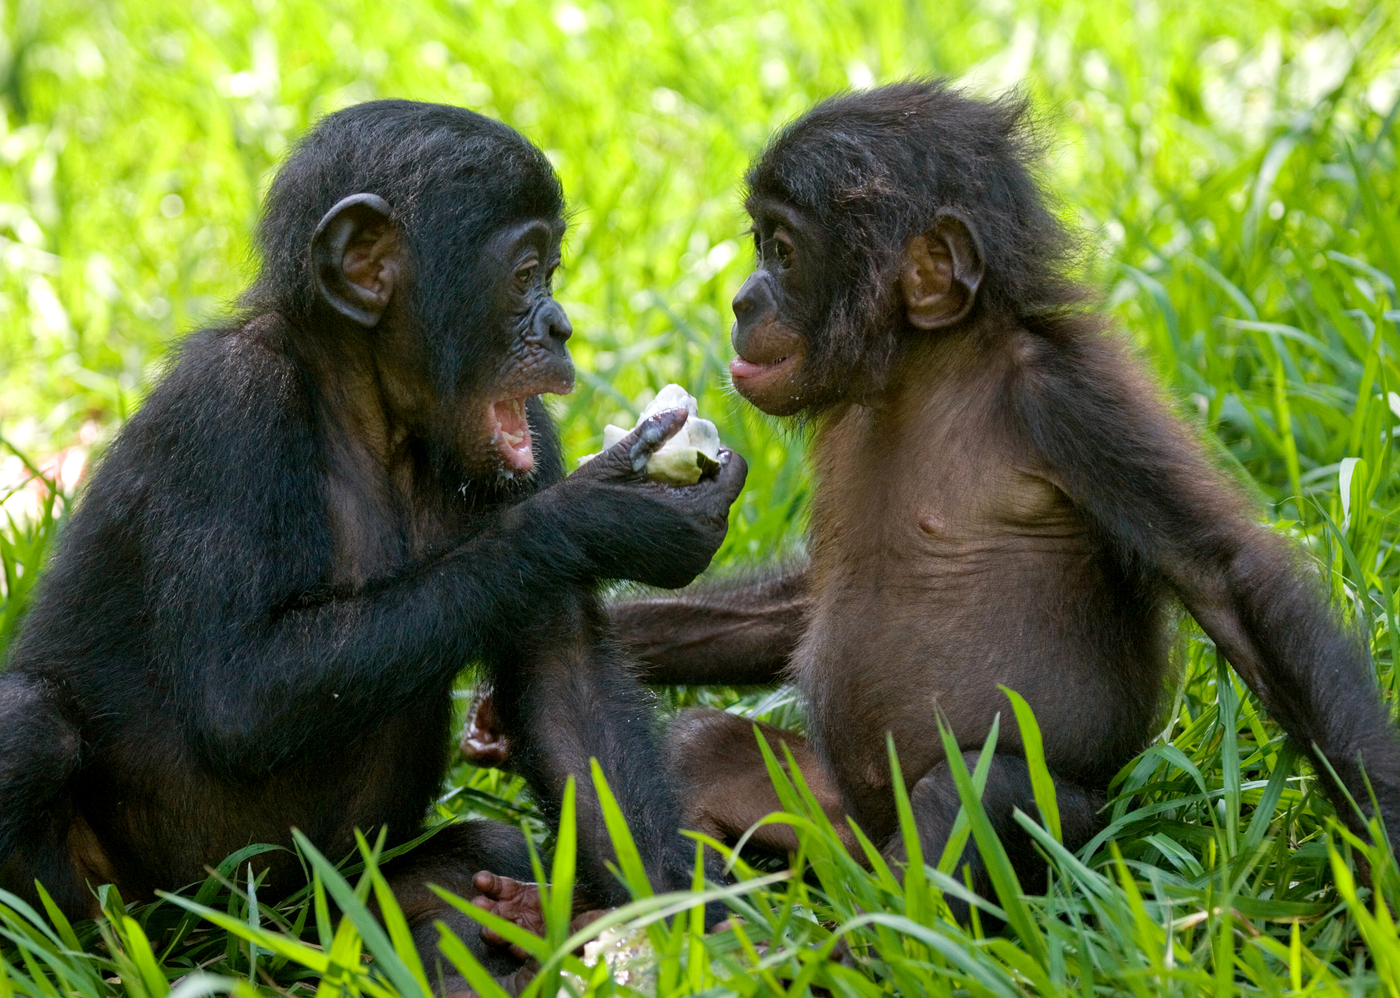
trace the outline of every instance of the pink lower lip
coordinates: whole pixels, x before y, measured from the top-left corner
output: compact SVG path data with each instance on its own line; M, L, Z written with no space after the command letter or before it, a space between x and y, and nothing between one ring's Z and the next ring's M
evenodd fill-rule
M516 444L505 438L498 409L495 403L491 408L491 417L494 424L492 441L508 470L517 473L528 473L533 466L532 439L528 422L523 410L524 400L517 400L520 404L523 423L519 428L522 439ZM512 417L512 425L516 422Z
M530 436L527 430L524 441L516 447L504 446L500 449L500 453L511 471L524 474L533 469L533 456Z
M729 367L732 377L738 379L750 378L770 371L786 361L787 357L782 358L769 364L757 364L736 355L729 363Z

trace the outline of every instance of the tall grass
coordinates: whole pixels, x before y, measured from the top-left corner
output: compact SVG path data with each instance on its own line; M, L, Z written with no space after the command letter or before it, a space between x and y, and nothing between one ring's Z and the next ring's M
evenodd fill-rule
M746 161L771 130L833 90L917 74L957 74L981 94L1018 86L1033 99L1049 152L1044 176L1088 237L1085 272L1174 395L1258 496L1261 513L1307 547L1332 580L1336 600L1370 637L1379 685L1392 701L1400 681L1393 434L1400 411L1399 33L1391 4L1071 2L768 4L424 3L405 5L17 0L4 7L0 200L0 436L34 465L93 426L106 434L139 403L173 337L218 315L249 274L247 238L271 167L317 114L359 99L389 95L453 101L504 118L550 151L575 209L560 295L574 320L580 391L555 403L571 455L596 450L601 425L635 416L647 391L674 379L688 386L753 469L719 562L731 565L799 542L806 485L800 446L724 393L728 302L750 261L736 187ZM906 876L852 862L799 781L773 769L809 875L760 878L736 856L732 904L745 918L734 932L705 938L681 898L644 898L618 916L649 920L650 971L631 980L651 993L1028 994L1400 993L1394 861L1337 829L1314 775L1190 621L1182 622L1182 675L1158 740L1120 774L1106 832L1074 855L1058 844L1049 799L1026 821L1053 863L1048 894L987 906L967 930L943 919L943 895L966 893L950 861L929 855ZM312 889L275 907L257 899L242 856L187 899L128 909L108 890L101 922L71 927L0 896L0 995L166 995L326 990L378 996L421 992L425 981L391 916L382 930L359 913L378 883L370 846L342 873L304 847ZM0 646L12 632L64 505L59 498L0 528ZM458 765L439 811L534 822L518 780ZM606 969L576 962L555 902L539 988L628 992ZM711 702L782 723L801 723L791 693L675 690L669 703ZM972 771L962 782L968 834L993 853ZM568 832L553 848L554 889L567 898ZM1356 859L1369 860L1377 889L1360 886ZM0 473L16 484L29 474L13 456ZM985 915L1010 924L1007 933L983 933ZM1002 723L1027 725L1009 699ZM332 923L326 896L346 915Z

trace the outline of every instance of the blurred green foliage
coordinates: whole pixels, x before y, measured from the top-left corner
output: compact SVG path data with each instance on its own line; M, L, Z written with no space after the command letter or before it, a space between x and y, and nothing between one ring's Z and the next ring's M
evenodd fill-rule
M1255 365L1216 356L1254 338L1221 322L1279 316L1297 301L1289 282L1339 263L1317 261L1326 249L1370 260L1348 152L1370 168L1378 204L1390 204L1389 142L1378 142L1399 85L1393 15L1384 8L1245 2L1209 4L1002 2L978 5L812 4L802 6L424 2L394 7L350 4L10 0L3 14L0 225L0 429L18 446L52 450L91 417L106 425L130 411L154 378L168 346L191 327L217 320L251 274L250 237L260 194L289 145L321 113L368 97L399 96L459 103L508 121L550 152L575 211L560 294L580 332L573 343L584 386L559 405L571 455L590 450L604 421L635 410L640 391L676 379L695 391L756 469L735 544L764 546L786 529L801 480L795 447L722 393L729 300L750 260L738 191L743 167L770 131L834 90L915 74L954 74L983 94L1019 86L1035 98L1049 150L1046 179L1090 235L1091 271L1181 390L1199 392L1265 486L1283 486L1267 442L1229 389L1254 390Z
M1083 271L1191 418L1258 492L1262 509L1328 568L1337 598L1368 635L1387 697L1400 686L1393 431L1400 412L1399 10L1389 2L991 0L977 5L885 0L783 4L598 2L238 3L207 0L7 0L0 20L0 435L34 461L96 431L99 442L136 405L181 333L219 318L252 273L250 238L260 194L287 148L318 115L356 101L390 95L463 104L511 123L546 150L559 169L574 213L558 292L574 322L580 389L555 403L571 457L597 449L604 422L630 424L647 392L673 380L688 386L753 469L720 564L762 555L800 538L805 482L800 440L753 413L725 390L729 301L751 261L738 185L745 165L771 131L829 93L916 74L953 75L981 95L1018 87L1031 97L1047 151L1044 176L1061 212L1084 232ZM765 888L743 904L769 954L757 973L758 950L668 934L659 993L766 993L815 980L839 993L1339 993L1400 992L1400 943L1385 906L1356 885L1313 777L1188 621L1181 636L1185 674L1159 741L1122 773L1110 834L1077 857L1057 854L1057 887L1018 914L1019 942L965 934L939 919L939 878L893 890L879 873L848 870L820 827L807 844L820 887L797 881ZM21 995L50 995L39 979L78 981L61 993L146 995L197 965L294 990L297 960L220 938L159 935L170 913L136 916L164 945L157 967L141 929L116 903L102 939L36 941ZM53 534L52 504L0 533L0 650ZM515 816L518 782L458 766L443 811ZM791 694L677 691L673 703L715 702L788 723L798 718ZM857 940L857 969L813 963L835 923ZM27 919L0 911L0 940L37 939ZM362 967L340 983L351 991L389 986ZM1398 895L1394 869L1373 855L1391 911ZM256 923L257 899L229 897L228 911ZM353 930L339 944L358 961Z

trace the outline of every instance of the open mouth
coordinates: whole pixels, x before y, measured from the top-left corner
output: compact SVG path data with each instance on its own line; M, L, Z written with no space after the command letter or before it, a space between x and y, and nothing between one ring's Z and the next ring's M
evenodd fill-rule
M531 470L534 464L531 442L531 434L525 407L526 397L496 401L488 408L488 418L492 432L491 442L501 457L506 470L513 473L525 473Z

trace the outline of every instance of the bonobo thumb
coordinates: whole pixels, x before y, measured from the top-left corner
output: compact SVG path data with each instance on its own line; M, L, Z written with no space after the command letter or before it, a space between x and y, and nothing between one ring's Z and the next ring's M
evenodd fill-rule
M571 477L639 481L645 479L645 468L652 455L682 428L689 416L685 407L660 411L643 421L617 443L580 467Z
M747 474L747 464L744 458L736 452L725 448L721 452L721 468L716 477L715 484L721 496L725 497L725 508L732 504L741 492L745 483Z

